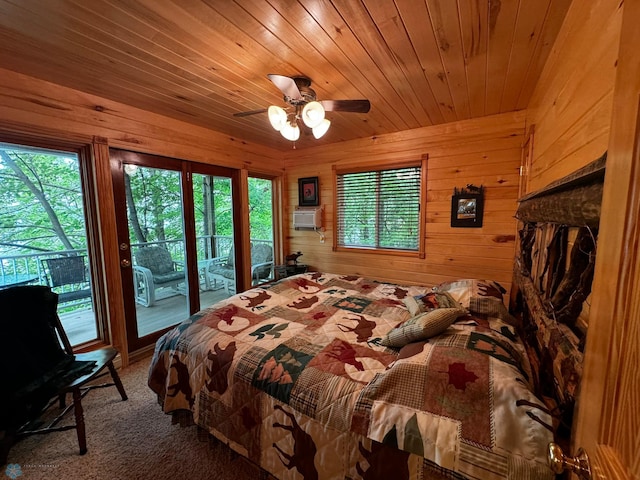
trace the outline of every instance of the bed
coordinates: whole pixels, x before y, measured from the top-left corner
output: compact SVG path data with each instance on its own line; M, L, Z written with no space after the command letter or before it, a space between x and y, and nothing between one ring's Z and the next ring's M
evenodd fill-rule
M190 417L200 427L277 478L329 479L524 478L546 479L555 477L547 465L547 444L553 440L553 420L543 402L534 393L534 380L525 347L503 302L501 285L487 280L462 279L433 287L389 284L357 276L312 272L289 277L233 296L190 317L158 340L150 367L149 383L165 413Z

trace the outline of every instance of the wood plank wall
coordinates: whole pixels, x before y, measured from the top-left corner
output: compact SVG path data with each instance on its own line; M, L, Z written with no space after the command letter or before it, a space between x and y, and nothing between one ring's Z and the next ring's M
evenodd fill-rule
M235 168L255 169L280 175L283 170L283 155L278 151L236 139L211 130L149 112L0 68L0 131L4 133L18 133L90 144L94 136L105 138L112 147Z
M523 193L535 191L599 158L607 149L608 145L622 13L621 3L610 0L598 0L585 5L574 2L569 10L530 102L526 115L527 131L534 130L531 149L533 153ZM587 300L579 319L580 324L588 324L590 299Z
M119 253L115 228L115 209L113 203L111 178L107 145L124 149L241 169L245 173L252 171L282 175L284 166L281 153L261 146L247 144L214 131L165 117L0 68L0 141L23 139L28 143L41 139L40 147L52 141L60 145L93 145L98 199L100 238L103 256L101 260L104 268L109 320L106 326L111 333L111 342L120 350L123 366L128 364L124 323L124 310L120 277L111 273L119 270Z
M596 0L588 2L574 2L570 8L528 107L526 117L527 131L534 125L532 164L528 176L528 192L538 190L549 183L570 173L600 157L607 149L611 119L616 66L622 14L621 2L606 0Z
M514 218L519 182L519 165L524 132L524 112L515 112L400 132L382 136L291 152L285 158L286 175L285 240L286 252L302 251L301 261L315 270L346 274L354 273L392 282L433 285L450 279L471 277L493 279L510 288L512 274L516 226ZM334 180L332 167L364 165L374 168L411 159L418 159L428 153L426 229L426 259L383 254L333 251ZM297 178L319 176L320 202L324 208L323 221L326 237L325 243L320 243L320 236L314 231L295 230L292 225L292 212L298 204ZM455 187L464 188L468 184L485 186L485 212L483 228L451 228L450 223L451 196Z

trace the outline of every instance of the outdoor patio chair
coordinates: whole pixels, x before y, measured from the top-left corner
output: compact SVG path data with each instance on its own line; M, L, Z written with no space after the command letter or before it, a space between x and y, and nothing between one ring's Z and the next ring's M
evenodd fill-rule
M272 277L273 268L274 264L273 259L273 249L269 244L255 242L251 246L251 270L252 286L265 279ZM206 271L211 281L221 281L227 294L230 295L235 292L235 281L234 250L232 246L228 256L210 259Z
M251 271L252 285L255 285L269 278L273 278L273 270L274 266L273 255L273 250L270 245L263 243L253 243L251 249Z
M179 290L178 285L186 283L186 273L172 258L170 253L166 248L159 246L146 246L138 249L135 255L136 263L133 268L135 294L136 302L146 307L152 306L156 301L156 289L170 287L179 293L184 294L185 290Z
M75 255L73 256L62 256L44 259L42 261L47 283L58 296L58 304L63 304L89 298L91 297L91 289L85 255Z
M128 398L113 363L118 351L110 345L90 352L75 354L57 314L58 296L48 286L40 285L10 287L0 291L0 336L3 340L3 352L5 360L0 367L3 389L3 407L0 411L0 464L4 464L11 445L25 436L76 429L80 455L86 453L87 447L82 399L91 389L115 386L124 402ZM58 426L58 424L73 409L76 423ZM92 381L110 373L111 382L96 384ZM66 397L70 392L73 402L67 405Z

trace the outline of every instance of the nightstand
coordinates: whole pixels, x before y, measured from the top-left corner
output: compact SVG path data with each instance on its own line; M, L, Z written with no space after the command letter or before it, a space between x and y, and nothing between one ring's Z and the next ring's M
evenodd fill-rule
M276 265L274 268L276 277L276 281L277 280L297 274L306 273L308 268L308 266L304 264L297 264L295 265Z

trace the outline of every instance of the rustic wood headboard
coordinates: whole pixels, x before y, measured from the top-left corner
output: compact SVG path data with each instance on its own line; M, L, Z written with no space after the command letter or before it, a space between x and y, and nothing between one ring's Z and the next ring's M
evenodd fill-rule
M522 329L537 383L538 393L547 400L558 421L558 437L568 437L571 427L574 406L582 373L583 355L589 317L583 313L590 293L594 267L606 157L606 152L602 157L570 175L556 181L544 188L520 199L516 217L520 221L519 242L514 269L514 276L510 307L512 312L522 320Z

